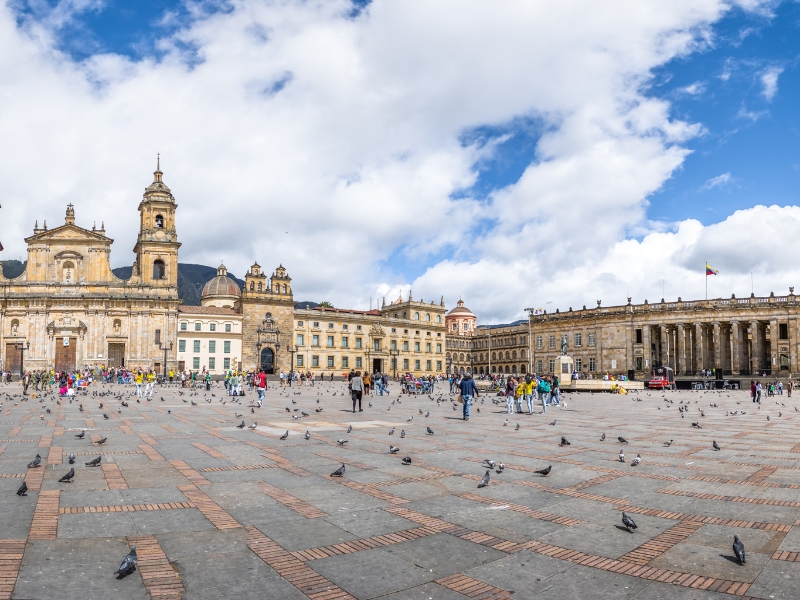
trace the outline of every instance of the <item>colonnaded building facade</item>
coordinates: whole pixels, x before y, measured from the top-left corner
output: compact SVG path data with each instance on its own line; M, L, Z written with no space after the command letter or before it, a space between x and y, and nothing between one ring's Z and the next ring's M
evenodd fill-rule
M606 373L627 375L639 379L648 378L654 366L670 366L677 375L699 375L702 370L712 369L726 375L748 375L758 373L787 376L800 372L800 328L800 298L794 295L794 288L789 288L789 295L738 298L667 302L633 304L629 297L627 305L603 307L599 301L596 307L541 314L530 313L529 319L506 325L478 325L473 333L461 332L460 339L448 339L448 363L452 360L455 369L477 373L552 373L565 338L568 353L575 359L575 367L584 377L596 377Z
M63 225L49 229L45 220L27 239L27 265L22 275L6 280L0 267L0 368L17 373L23 360L25 370L53 369L66 371L100 365L162 370L165 366L182 371L206 369L217 375L229 369L251 370L261 366L271 373L296 369L340 374L350 369L387 372L439 373L445 368L445 310L443 297L438 303L402 298L371 311L296 307L290 275L281 264L268 276L257 262L245 273L243 290L228 274L223 264L202 291L201 306L182 306L178 291L178 242L175 198L164 182L159 160L153 179L139 203L140 223L131 278L119 279L111 270L110 255L113 239L107 237L104 225L87 229L76 224L75 207L68 205Z

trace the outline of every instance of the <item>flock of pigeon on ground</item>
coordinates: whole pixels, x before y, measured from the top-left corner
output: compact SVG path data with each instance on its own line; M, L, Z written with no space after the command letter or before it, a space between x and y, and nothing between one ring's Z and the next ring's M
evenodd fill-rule
M132 546L130 552L124 559L115 574L120 579L134 572L137 564L136 546ZM489 486L492 469L498 474L503 473L505 466L502 462L486 459L482 465L486 470L477 487L482 488ZM121 415L123 407L128 408L130 404L124 400L126 394L107 390L96 390L91 393L94 398L111 398L119 401L117 412ZM203 400L210 404L216 399L224 406L229 402L241 405L239 397L224 395L218 398L216 394L203 391ZM45 393L38 398L42 411L39 418L44 419L44 415L52 412L47 406L47 400L54 400L58 406L66 399ZM745 564L745 552L744 545L738 537L734 536L733 550L739 564ZM461 407L450 398L446 398L441 393L436 397L428 395L429 400L436 402L437 407L450 402L454 411ZM200 396L198 391L185 392L177 389L177 394L191 399L181 398L184 403L190 403L193 407L199 404L190 398ZM622 511L622 522L626 530L631 533L638 527L630 516ZM301 414L291 414L295 421L311 415L298 408L286 407L285 412ZM295 392L289 387L281 391L279 395L289 398L293 406L298 404L290 395L302 395L302 392ZM75 477L74 466L57 481L61 483L72 483ZM623 447L619 452L619 462L626 462L624 448L629 443L623 436L618 436L617 440ZM681 400L677 408L682 419L689 410L691 402ZM14 400L14 405L18 405L20 401L27 401L28 397L18 394L6 394L6 401ZM38 454L27 466L31 469L40 468L42 457ZM347 465L343 464L331 474L331 477L344 477ZM18 496L27 496L28 487L24 480L16 492ZM84 464L88 467L98 467L102 460L101 455ZM533 472L545 477L551 473L552 465ZM68 399L69 404L78 401L78 409L82 414L85 410L84 404L76 397ZM392 407L402 403L401 397L396 397L385 410L391 411ZM634 467L642 463L642 457L639 453L629 464ZM389 454L398 454L401 449L390 442L389 447ZM662 400L667 404L666 409L674 404L674 399L668 399L662 392ZM738 410L733 412L727 411L725 416L745 415L746 411ZM493 404L505 406L505 399L490 398ZM402 464L409 465L413 462L409 455L402 458ZM562 435L559 446L569 446L570 442ZM346 391L332 391L331 396L346 396ZM86 429L73 437L81 440L85 438ZM75 453L70 453L68 459L70 465L75 463ZM336 441L341 447L348 443L347 439L341 438ZM691 423L692 428L702 429L699 420ZM107 442L106 436L94 442L100 446ZM142 399L151 403L152 397L137 398L135 403L141 403ZM721 449L716 441L712 440L712 447L716 452ZM289 429L278 439L285 440L289 438ZM434 436L434 431L430 426L426 426L426 433ZM406 430L402 427L399 436L402 440L406 435ZM430 411L419 410L419 415L430 416ZM247 423L243 420L236 427L243 430ZM303 438L310 441L311 435L307 429ZM258 423L254 422L247 428L253 430L258 427ZM254 415L258 404L248 406ZM101 399L98 409L102 410L106 407ZM674 440L664 441L664 446L669 447ZM321 413L324 409L319 405L314 412ZM392 427L388 434L394 435L397 427ZM83 391L80 397L89 397L88 391ZM599 441L606 441L606 434L602 433ZM128 395L133 400L135 392L129 390ZM412 423L414 415L406 418L406 422ZM698 408L701 417L705 417L705 411ZM548 424L556 427L557 418ZM515 431L521 430L520 424L516 422ZM244 415L234 412L235 418L240 418ZM349 424L347 434L352 432L353 426ZM717 403L711 403L709 407L718 408ZM634 397L633 402L642 402L640 398ZM108 413L102 413L105 420L109 419ZM323 396L323 391L319 390L316 395ZM508 426L508 417L502 425ZM37 398L37 394L31 394L30 398ZM480 413L480 406L476 406L476 412ZM320 398L316 398L316 403L320 405ZM565 400L562 404L562 409L566 408ZM757 404L757 410L761 410L761 404ZM162 395L159 401L166 402ZM0 413L4 405L0 402ZM372 403L368 401L368 406L372 408ZM480 404L485 403L482 397ZM786 404L775 402L782 406ZM783 416L780 411L777 416ZM171 414L171 410L166 411Z

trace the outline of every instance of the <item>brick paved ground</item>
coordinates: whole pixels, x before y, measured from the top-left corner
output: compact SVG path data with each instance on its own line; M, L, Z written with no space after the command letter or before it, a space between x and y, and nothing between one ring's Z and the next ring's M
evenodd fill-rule
M546 415L507 415L486 396L470 422L463 422L447 396L419 397L369 397L363 413L349 413L341 382L285 391L271 390L263 408L250 410L251 393L235 405L217 388L208 394L160 388L152 402L135 403L128 388L98 386L106 397L80 396L83 407L46 398L47 413L37 398L20 401L18 386L0 386L4 409L0 418L0 598L34 599L258 598L311 599L606 598L665 599L798 598L800 567L800 443L798 403L784 396L764 399L759 410L744 393L660 392L635 396L587 395L567 397L567 410L550 409ZM139 572L120 581L112 575L132 543L139 548ZM477 488L487 457L507 466L485 489ZM731 548L734 533L747 545L747 565L736 565ZM59 483L72 451L78 457L74 483ZM623 509L639 524L630 534L620 524ZM619 436L627 438L625 465L618 461ZM26 498L14 495L24 478L30 490ZM26 468L37 452L42 456L42 467ZM95 456L103 456L100 468L83 466ZM554 468L547 478L533 472L549 465ZM344 462L345 478L329 477ZM120 393L131 403L118 413ZM640 467L629 466L638 452L643 456ZM242 419L257 430L235 428ZM401 447L397 455L388 454L389 443ZM679 412L680 403L689 403L685 418ZM571 445L558 445L563 434Z

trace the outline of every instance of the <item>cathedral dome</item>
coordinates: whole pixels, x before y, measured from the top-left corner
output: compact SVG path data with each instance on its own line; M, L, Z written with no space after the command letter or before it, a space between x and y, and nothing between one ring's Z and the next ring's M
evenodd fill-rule
M469 309L464 304L463 300L459 299L457 306L447 313L447 316L470 316L475 317L474 313Z
M227 270L224 265L220 265L217 270L217 276L208 281L205 285L202 291L201 298L203 299L216 296L241 297L241 291L238 285L234 280L227 276Z

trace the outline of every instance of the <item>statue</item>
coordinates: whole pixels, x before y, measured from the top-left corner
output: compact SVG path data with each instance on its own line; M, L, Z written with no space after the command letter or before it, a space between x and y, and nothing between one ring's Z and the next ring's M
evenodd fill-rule
M114 334L118 336L120 335L120 323L119 321L115 321L114 324Z
M17 336L18 328L18 326L16 322L13 322L11 326L11 336L13 337Z
M566 356L567 354L567 336L565 333L563 336L562 334L561 345L561 349L562 355Z

